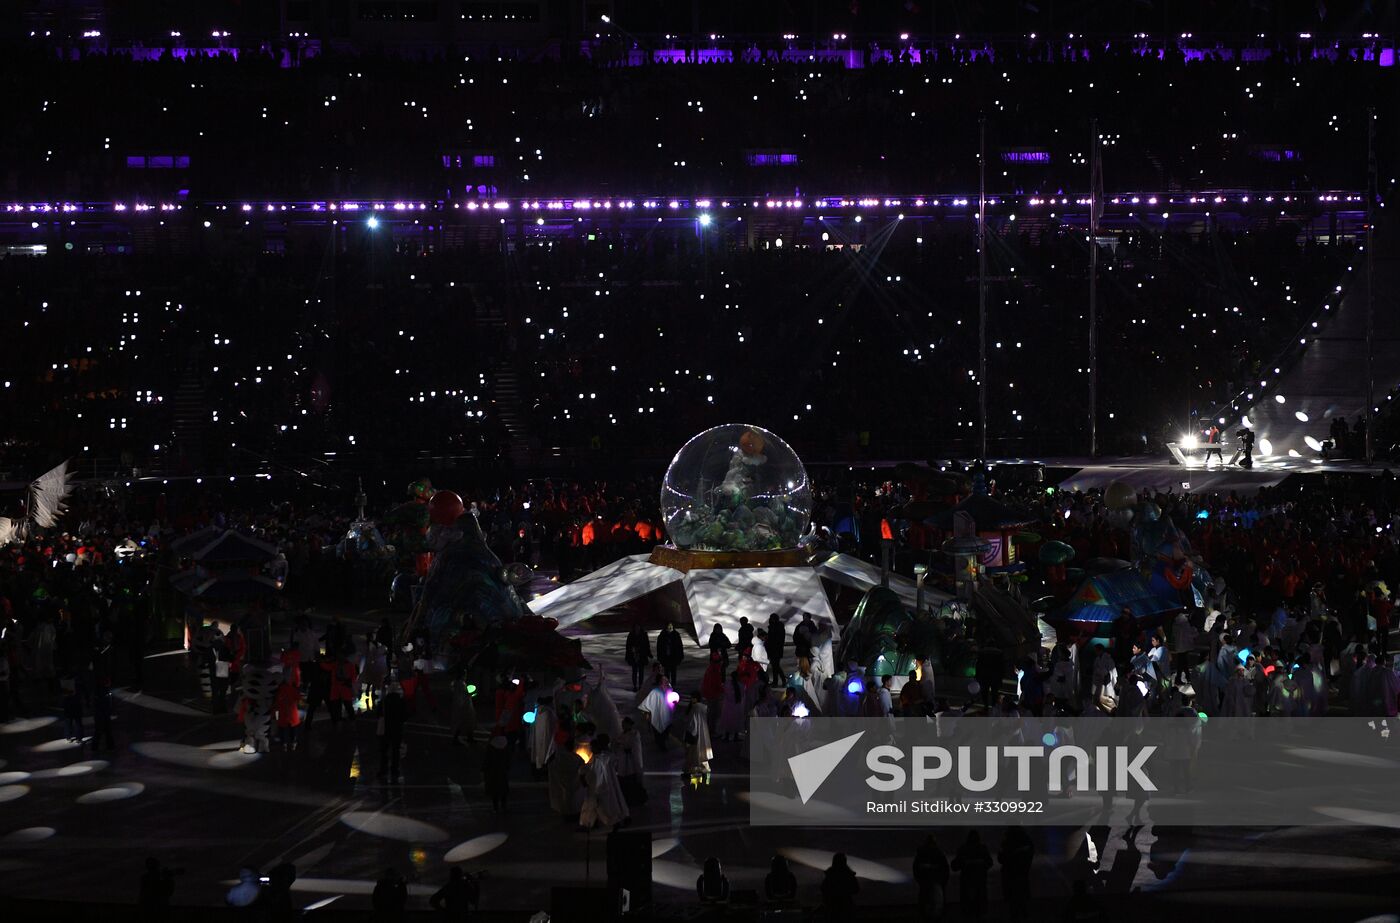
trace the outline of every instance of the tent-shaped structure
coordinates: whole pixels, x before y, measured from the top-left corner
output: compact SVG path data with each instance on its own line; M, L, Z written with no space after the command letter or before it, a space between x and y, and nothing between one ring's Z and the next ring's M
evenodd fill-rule
M275 558L278 552L276 546L232 529L206 528L183 538L173 544L173 549L178 556L187 557L202 565L209 567L242 564L262 564Z
M1046 617L1046 621L1055 626L1062 638L1087 638L1107 636L1111 625L1125 607L1130 611L1138 629L1153 628L1182 609L1180 600L1164 596L1154 591L1138 569L1128 568L1087 577L1066 603Z
M281 583L272 575L263 572L277 558L278 550L274 545L231 529L211 529L199 531L176 542L173 547L178 556L191 562L194 566L172 578L172 585L182 593L208 603L217 604L254 600L278 592Z

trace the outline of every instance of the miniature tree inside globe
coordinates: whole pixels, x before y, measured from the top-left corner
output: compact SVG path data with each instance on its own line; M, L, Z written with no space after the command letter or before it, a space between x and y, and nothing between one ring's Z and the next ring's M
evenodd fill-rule
M664 478L661 494L662 513L670 539L678 548L711 551L762 551L796 547L808 526L811 508L811 491L805 468L791 448L780 438L761 427L743 424L726 424L706 430L690 439L673 458Z

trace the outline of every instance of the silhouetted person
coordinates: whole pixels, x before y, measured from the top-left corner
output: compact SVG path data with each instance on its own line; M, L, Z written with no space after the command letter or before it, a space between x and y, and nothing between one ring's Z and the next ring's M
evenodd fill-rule
M115 744L112 728L112 717L113 699L110 685L98 685L94 688L92 696L92 707L94 723L94 731L92 740L93 750L115 750Z
M1240 467L1247 469L1253 468L1253 461L1252 456L1255 439L1253 431L1249 429L1240 429L1236 434L1239 445L1236 455Z
M382 725L379 736L380 752L379 778L394 781L401 781L400 762L404 729L406 721L406 708L401 684L395 682L391 682L380 706L381 710L380 721Z
M805 612L792 634L795 655L799 660L804 658L811 659L813 641L818 629L810 614Z
M290 921L296 919L298 914L291 897L291 889L296 879L296 868L291 863L283 862L273 867L268 874L268 880L258 900L258 905L263 911L263 919L270 921Z
M727 635L719 624L715 624L708 641L708 645L712 655L718 653L726 673L729 659L729 654L732 644Z
M348 634L338 615L333 612L331 622L327 624L326 632L318 639L325 642L324 649L328 658L334 660L339 658L345 651L348 640Z
M170 901L174 891L174 877L179 871L162 867L157 858L149 857L145 860L145 871L140 880L139 905L146 920L152 923L161 923L169 918Z
M942 918L945 906L947 885L950 878L950 869L947 857L930 834L916 852L913 865L913 875L919 890L918 902L922 919L936 921Z
M754 626L750 624L747 617L741 617L735 645L736 652L741 653L751 648L754 634Z
M394 921L402 919L408 896L406 881L391 867L385 871L376 884L371 897L375 920Z
M1132 890L1142 858L1141 852L1135 843L1136 829L1130 827L1128 832L1122 838L1125 844L1115 853L1112 865L1106 873L1101 873L1102 890L1108 893L1127 894Z
M1072 895L1061 918L1062 923L1105 923L1108 918L1098 899L1089 892L1087 880L1079 879L1073 883Z
M306 712L303 722L303 734L306 739L310 738L314 717L319 707L329 702L331 680L329 671L323 668L322 664L330 662L330 658L322 654L306 673L310 676L307 681Z
M853 908L855 897L859 892L859 885L855 873L850 869L845 853L837 853L833 855L831 864L825 873L821 888L823 903L829 914L849 912Z
M451 871L447 883L429 899L433 909L444 911L450 919L464 919L471 909L475 909L479 902L479 889L476 879L465 874L460 867L453 867Z
M960 900L964 916L970 919L981 919L985 914L987 907L987 876L993 864L991 855L981 840L979 833L973 829L951 863L951 869L960 873Z
M998 860L1002 868L1002 889L1012 919L1020 920L1026 917L1030 896L1030 872L1035 850L1033 842L1023 828L1014 826L1007 829L998 853Z
M770 668L775 683L781 683L784 677L782 672L781 663L786 642L786 630L783 622L776 612L769 616L765 644L769 658Z
M652 653L648 636L644 627L639 623L632 628L627 637L625 648L625 660L631 666L632 682L632 688L634 692L639 691L644 680L646 669L652 659ZM658 649L660 645L658 640Z
M656 655L672 685L677 683L677 672L684 657L682 638L673 623L668 623L667 628L659 634L656 645Z
M493 812L498 813L508 808L509 790L509 777L511 753L506 737L498 731L491 737L483 759L482 772L485 792L491 801Z

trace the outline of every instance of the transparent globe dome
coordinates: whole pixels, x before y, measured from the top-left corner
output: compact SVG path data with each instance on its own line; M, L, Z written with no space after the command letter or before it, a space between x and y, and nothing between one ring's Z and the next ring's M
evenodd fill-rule
M810 484L804 466L788 444L768 430L753 425L725 423L692 437L676 454L666 472L661 493L661 507L666 528L672 542L679 548L712 551L762 551L796 547L809 522L812 502Z

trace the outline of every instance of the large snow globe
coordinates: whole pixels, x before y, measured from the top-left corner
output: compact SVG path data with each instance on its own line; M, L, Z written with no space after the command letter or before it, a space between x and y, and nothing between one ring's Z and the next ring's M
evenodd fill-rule
M704 431L690 439L673 458L665 475L661 493L661 507L668 535L677 548L729 552L777 550L796 547L809 522L812 502L810 484L804 466L789 445L767 429L749 424L726 424Z

